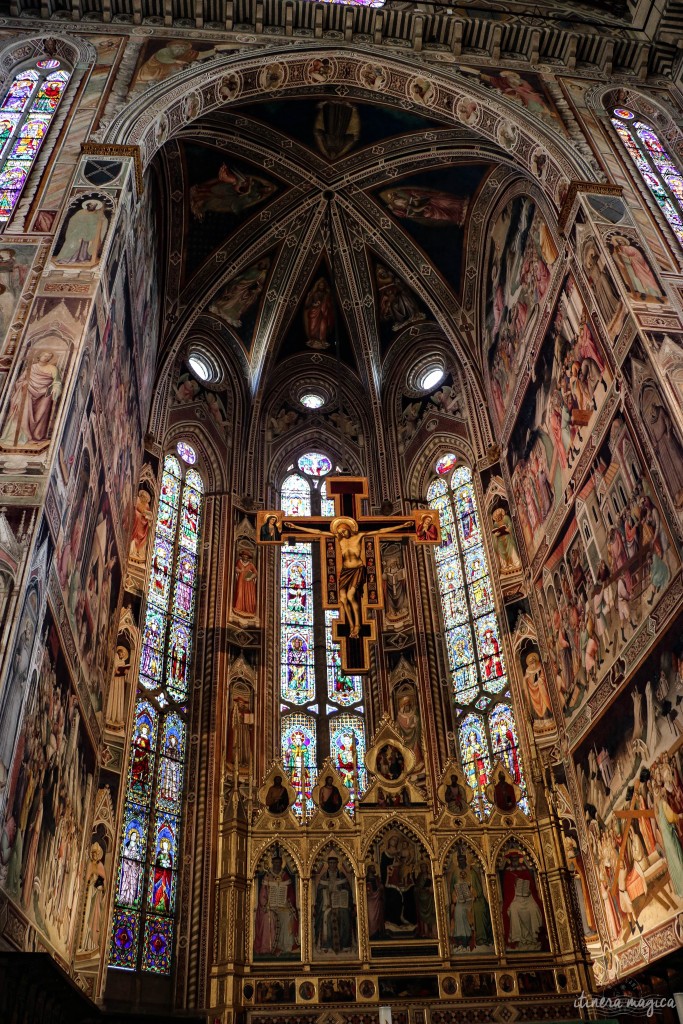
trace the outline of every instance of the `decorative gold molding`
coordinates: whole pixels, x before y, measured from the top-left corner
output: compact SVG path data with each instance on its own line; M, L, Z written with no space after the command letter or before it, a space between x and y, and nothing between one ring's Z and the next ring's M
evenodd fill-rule
M559 214L558 225L560 232L563 234L574 202L577 195L581 193L585 194L610 195L621 197L623 193L623 189L621 186L576 180L570 183L569 189Z
M98 143L90 143L86 142L81 144L81 153L88 155L118 157L132 157L135 164L136 189L139 197L143 194L144 189L143 180L143 173L140 147L136 145L104 144Z

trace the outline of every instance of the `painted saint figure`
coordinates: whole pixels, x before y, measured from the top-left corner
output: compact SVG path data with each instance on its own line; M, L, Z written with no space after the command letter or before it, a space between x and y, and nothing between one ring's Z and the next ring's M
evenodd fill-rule
M171 840L164 836L160 841L154 869L152 896L153 909L158 912L169 912L171 908L173 860L171 850Z
M62 376L54 353L46 348L33 353L29 352L26 364L14 385L9 411L0 442L7 447L39 448L48 441L55 407L62 391Z
M324 953L335 953L350 952L354 943L354 910L352 889L348 879L343 872L339 870L339 858L331 853L327 859L327 863L316 879L314 915L315 950Z
M315 349L325 349L329 347L329 336L334 324L334 305L330 285L324 277L320 277L306 296L303 314L303 320L307 347Z
M296 885L295 878L284 863L280 853L277 849L272 856L270 868L264 872L259 881L254 940L254 953L261 958L295 958L299 949L299 915L297 906Z
M239 614L251 618L256 612L256 584L258 577L257 569L254 563L250 550L245 547L240 550L235 568L236 585L232 608Z
M102 201L94 198L86 198L80 207L68 217L62 246L54 258L55 263L92 266L99 261L108 225L107 212Z
M131 788L138 792L144 792L147 785L150 766L150 754L151 748L149 724L143 722L140 726L137 734L133 740L133 751L131 769Z

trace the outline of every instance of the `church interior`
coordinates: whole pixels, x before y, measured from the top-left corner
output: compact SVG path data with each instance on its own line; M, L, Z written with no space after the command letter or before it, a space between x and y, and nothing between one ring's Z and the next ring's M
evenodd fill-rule
M0 12L0 1012L13 1024L190 1020L207 1024L477 1024L683 1018L683 0L424 0L7 0Z

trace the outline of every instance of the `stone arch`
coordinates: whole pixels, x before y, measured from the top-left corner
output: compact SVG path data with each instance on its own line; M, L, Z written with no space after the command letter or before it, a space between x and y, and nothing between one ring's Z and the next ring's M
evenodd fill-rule
M446 435L442 432L433 435L416 456L406 473L406 481L407 491L416 498L426 503L426 495L429 484L434 476L434 466L439 457L449 452L454 452L466 462L476 480L477 455L468 439L452 435Z
M371 848L377 840L381 839L387 832L396 829L420 843L429 857L434 860L436 855L428 836L420 825L413 820L408 821L395 817L377 825L368 835L363 843L362 852L363 857L367 860L367 856Z
M209 437L202 424L195 421L175 423L167 432L164 438L163 451L175 454L175 446L178 441L185 440L195 448L198 458L194 467L201 475L205 485L204 495L227 488L228 483L225 479L223 465L213 439Z
M326 60L326 77L317 83L328 86L343 85L348 95L360 94L367 98L370 88L363 78L363 67L373 60L391 70L390 80L381 88L383 97L444 118L467 116L467 126L508 151L524 169L533 174L532 155L541 146L547 151L549 167L544 190L559 209L571 179L594 180L595 172L570 144L509 101L468 80L449 67L429 67L429 78L434 88L429 96L421 98L409 85L415 77L415 63L409 56L387 55L386 51L370 45L346 46L338 42L328 45L313 41L293 48L276 45L256 54L219 57L177 75L134 100L116 116L102 134L102 142L140 145L143 166L147 165L159 147L182 126L215 109L263 93L261 75L267 58L277 67L282 95L303 89L311 90L311 62L322 59Z
M328 850L334 851L338 855L347 859L353 870L355 877L358 877L358 866L357 858L349 847L343 842L339 836L333 837L324 837L314 846L309 858L309 865L312 871L315 862L325 856Z
M298 850L289 845L280 837L269 837L261 843L252 856L252 875L268 863L268 859L278 850L283 854L283 859L290 867L289 862L296 868L297 876L301 877L304 871L304 865Z
M479 863L485 873L488 867L485 855L469 837L464 835L457 835L445 846L441 854L439 861L440 870L445 874L448 863L451 858L454 851L460 845L466 846Z

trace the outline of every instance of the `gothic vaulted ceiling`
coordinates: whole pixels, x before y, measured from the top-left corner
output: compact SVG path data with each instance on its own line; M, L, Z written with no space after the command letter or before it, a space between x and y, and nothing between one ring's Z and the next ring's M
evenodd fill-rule
M461 305L466 267L475 262L472 215L484 192L489 196L513 173L498 150L467 131L401 107L364 102L321 90L303 98L268 99L201 118L164 147L160 159L170 223L165 297L167 345L202 331L229 347L254 391L285 358L295 355L335 354L366 383L380 381L389 349L408 325L455 322Z

